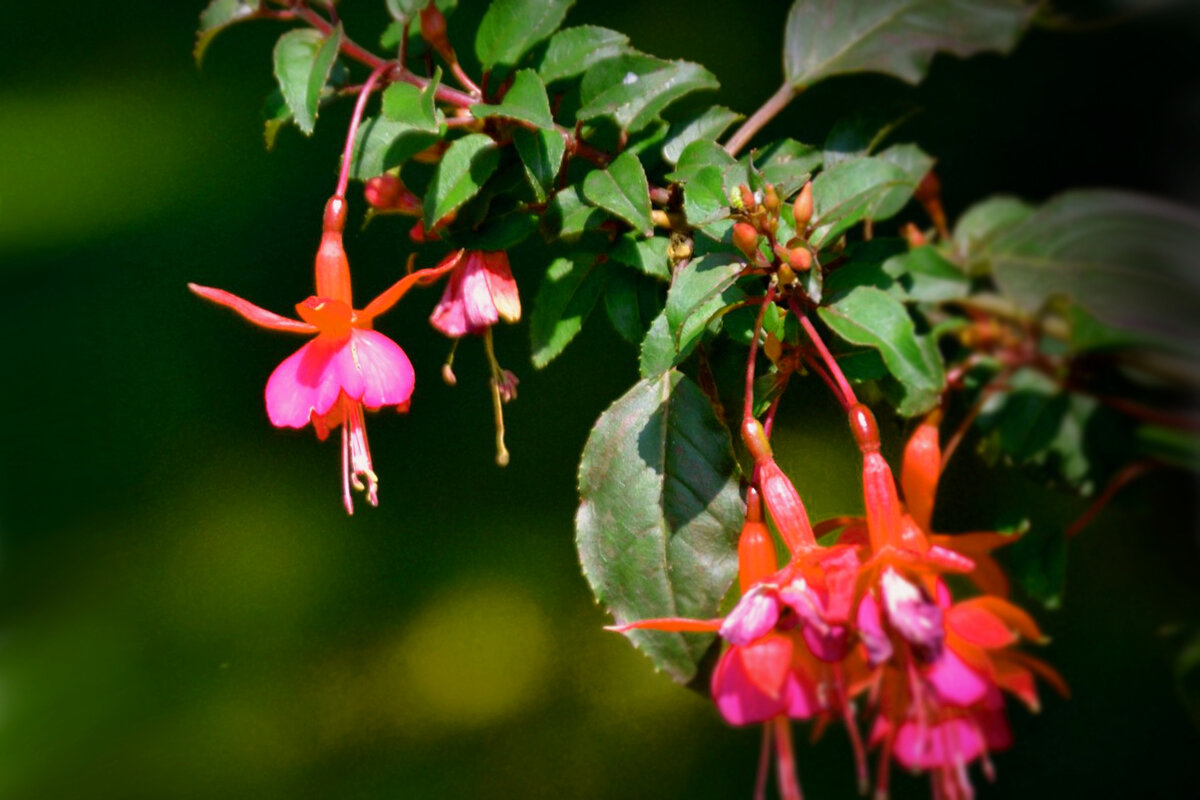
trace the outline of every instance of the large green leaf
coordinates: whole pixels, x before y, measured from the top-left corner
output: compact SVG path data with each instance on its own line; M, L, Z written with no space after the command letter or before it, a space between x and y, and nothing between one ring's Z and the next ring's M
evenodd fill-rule
M200 21L193 53L198 65L202 60L205 50L217 33L234 23L255 17L261 9L261 0L212 0L200 15Z
M538 202L545 202L553 192L558 174L562 164L566 145L562 134L553 129L528 130L521 128L513 131L513 142L524 166L528 180Z
M902 415L911 416L925 412L937 405L944 383L944 367L936 351L916 334L914 324L903 304L898 300L880 289L868 286L859 286L828 306L818 309L819 316L839 337L853 344L872 347L878 351L892 376L897 380L902 390L898 410Z
M875 208L895 189L915 186L910 176L902 169L889 161L875 157L865 157L839 163L819 174L813 182L814 216L811 243L819 249L832 242L846 230L871 215Z
M696 258L678 271L668 293L666 313L675 350L680 358L687 355L699 341L711 321L732 305L744 299L744 293L735 284L745 266L738 256L726 251L712 253Z
M587 175L582 186L584 198L591 203L604 209L630 224L637 231L647 236L651 234L653 227L648 181L639 159L633 153L623 152L604 169L595 169Z
M535 45L547 38L558 28L574 0L495 0L489 7L480 23L475 40L475 52L483 68L489 71L498 66L515 66L523 55Z
M679 122L672 124L662 148L663 160L673 165L677 163L684 149L693 142L699 140L715 141L730 125L743 118L743 115L722 106L712 106L698 112Z
M582 75L592 64L619 55L627 50L628 37L621 33L601 27L586 25L559 30L551 39L538 67L538 72L546 84Z
M729 432L715 414L709 399L692 381L673 369L653 378L641 380L599 417L585 447L578 474L581 504L576 517L577 544L583 570L598 599L619 623L655 617L713 618L737 571L736 543L744 512ZM643 631L627 634L637 647L676 681L685 683L692 679L713 636Z
M550 129L555 127L546 90L541 78L532 70L524 69L517 72L513 82L500 103L495 105L479 104L471 107L472 114L478 118L498 116L527 122L539 128Z
M990 240L1007 227L1017 224L1031 213L1033 208L1029 203L1012 196L996 196L975 204L960 216L954 228L952 236L955 256L971 274L985 272L990 268L986 263L986 249Z
M367 180L403 163L412 156L438 141L438 134L422 130L404 122L399 122L382 116L363 120L357 133L351 161L351 177L356 180Z
M384 91L382 97L382 109L384 116L391 120L405 123L414 129L431 133L438 133L444 116L435 103L435 93L441 74L439 70L424 90L407 83L400 82L389 85Z
M530 320L532 362L536 368L542 368L559 355L581 329L604 289L609 274L594 254L576 253L568 257L557 258L548 268L535 298Z
M274 73L285 101L298 127L308 136L313 132L321 93L328 79L341 43L341 29L339 25L327 37L313 29L292 30L282 35L274 48Z
M984 51L1006 52L1013 47L1034 8L1023 0L796 0L789 14L784 35L784 68L786 80L800 90L832 75L859 72L882 72L914 84L923 78L935 53L942 51L965 57Z
M460 206L476 194L498 166L499 154L492 139L484 134L471 134L452 143L443 156L430 182L425 199L425 225L429 227L446 214Z
M1013 225L1006 226L983 244L978 257L989 261L992 273L1002 292L1027 311L1035 313L1049 301L1060 298L1079 304L1102 322L1190 353L1200 338L1200 214L1137 194L1092 189L1061 194Z
M695 63L683 61L666 61L642 54L629 54L595 63L587 72L581 84L581 99L583 104L577 114L577 119L584 120L610 115L621 129L634 133L649 124L666 106L690 92L718 88L719 84L712 73Z

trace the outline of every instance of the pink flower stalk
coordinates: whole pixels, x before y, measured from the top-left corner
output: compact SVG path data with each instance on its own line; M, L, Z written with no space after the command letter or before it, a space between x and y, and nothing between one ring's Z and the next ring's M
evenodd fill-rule
M511 271L507 255L504 251L460 251L464 256L452 273L442 296L430 317L431 324L442 333L452 338L482 333L500 320L511 323L519 321L521 314L521 306L516 284Z
M454 254L436 267L409 274L360 310L352 308L349 267L341 241L345 202L335 196L327 207L325 228L316 260L317 293L295 306L299 320L283 317L222 290L189 283L189 288L199 296L229 308L262 328L316 336L287 358L272 372L266 384L265 399L269 421L278 428L302 428L311 423L319 439L324 440L332 430L342 425L342 487L346 512L353 514L351 487L365 492L369 503L378 505L378 477L373 469L366 433L363 408L374 411L392 405L400 412L407 411L415 382L414 370L404 351L388 337L372 329L374 319L391 308L415 284L429 282L456 266L460 254Z

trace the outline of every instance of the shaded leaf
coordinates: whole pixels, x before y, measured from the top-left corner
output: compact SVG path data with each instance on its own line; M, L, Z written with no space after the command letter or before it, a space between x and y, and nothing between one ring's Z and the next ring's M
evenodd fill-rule
M912 185L912 181L904 171L890 162L874 157L866 157L840 163L820 173L813 181L814 215L813 230L809 241L818 249L832 242L846 230L869 216L873 209L893 189Z
M554 123L546 90L537 73L529 69L518 70L512 84L498 105L477 104L471 107L472 114L477 118L484 118L497 116L524 121L543 129L554 129Z
M576 187L572 186L554 194L542 218L542 227L544 235L548 238L558 238L569 240L577 238L586 231L595 229L609 217L604 211L584 202Z
M879 152L876 157L896 166L904 172L909 181L886 192L872 207L867 216L874 220L886 219L898 213L910 200L916 188L933 167L935 160L914 144L897 144Z
M944 367L935 350L931 353L928 345L919 340L912 320L901 302L878 288L858 286L828 306L818 309L819 316L831 330L847 342L876 349L903 391L896 408L902 415L911 416L926 412L937 404L944 382Z
M597 62L585 73L581 88L582 106L576 116L580 121L610 115L619 127L630 132L636 132L647 125L668 105L686 94L703 89L717 89L719 84L714 75L699 65L684 61L667 61L640 54L630 54Z
M665 142L662 149L663 160L673 165L677 163L684 149L693 142L699 140L714 141L733 123L744 118L744 115L722 106L712 106L671 125Z
M513 142L522 161L530 185L538 202L545 202L553 190L562 164L566 145L562 135L557 130L549 129L528 130L520 128L513 131Z
M911 117L916 110L911 108L879 107L874 106L856 112L838 120L828 134L822 147L823 165L828 169L839 163L868 155L875 151L892 132Z
M744 513L729 432L714 413L711 402L691 380L673 370L642 380L600 416L585 446L579 473L581 504L576 517L576 539L584 572L598 600L621 622L667 616L713 618L736 573L736 541ZM713 636L637 631L627 634L634 644L679 683L691 680Z
M678 271L668 293L666 312L673 343L679 359L686 356L700 340L711 321L732 305L744 299L744 293L735 284L746 264L730 252L715 252L694 259Z
M475 41L475 52L484 70L490 71L499 66L515 66L523 55L535 45L547 38L558 28L574 0L494 0L489 7L479 25Z
M492 139L483 134L472 134L453 142L442 157L431 179L425 198L425 224L427 228L475 195L496 169L499 161L499 154Z
M608 274L594 254L577 253L569 257L557 258L548 268L535 298L530 320L530 331L533 363L536 368L542 368L559 355L581 329L584 321L591 312L604 289Z
M605 209L631 225L636 230L648 236L652 232L651 207L648 182L643 168L637 157L632 153L624 152L615 159L603 170L594 170L587 175L583 184L583 197L591 203Z
M985 255L987 246L991 239L1005 229L1020 222L1032 212L1034 206L1018 198L1009 196L997 196L977 203L965 212L957 221L952 236L955 255L966 267L970 274L986 273L990 268Z
M538 67L538 72L546 84L581 75L594 63L619 55L627 50L628 37L622 33L597 26L584 25L560 30L552 36Z
M282 95L297 125L303 133L310 136L313 131L321 92L328 79L341 42L341 29L339 25L327 37L313 29L302 29L289 31L281 36L275 46L273 54L275 75Z
M625 234L619 238L610 254L611 258L623 264L636 268L646 275L662 281L669 281L671 276L668 254L669 239L665 237L640 238L632 234Z
M984 51L1006 52L1013 47L1034 8L1022 0L796 0L789 13L784 34L784 63L786 80L800 90L832 75L859 72L880 72L914 84L923 78L935 53L942 51L965 57Z
M438 141L438 134L420 130L405 122L399 122L381 116L362 120L357 134L351 160L351 178L365 181L403 163L412 156Z
M479 229L471 232L465 243L472 249L483 250L506 250L524 240L538 228L538 219L536 215L519 210L491 218Z
M605 290L604 299L607 316L618 334L629 343L636 345L640 344L653 320L661 309L660 284L646 275L628 270L612 269Z

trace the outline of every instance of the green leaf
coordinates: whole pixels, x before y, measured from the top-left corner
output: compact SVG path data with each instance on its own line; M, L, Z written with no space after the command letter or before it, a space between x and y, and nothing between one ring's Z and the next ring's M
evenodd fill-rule
M620 263L636 268L646 275L661 281L669 281L671 276L668 254L669 239L665 237L640 238L633 234L624 234L619 238L610 254L611 258Z
M916 301L933 303L965 298L969 291L969 280L961 270L943 257L933 245L925 245L893 257L883 264L883 271L898 279L908 298Z
M662 307L659 295L661 284L645 275L628 270L611 270L604 295L605 307L608 318L619 335L631 344L638 345L643 339L649 326Z
M694 175L707 166L714 166L719 168L722 174L728 169L736 165L737 161L731 156L719 145L712 141L706 140L697 140L686 146L677 161L675 170L666 176L672 182L687 183Z
M687 182L684 194L683 210L689 225L698 228L729 215L727 195L725 191L722 173L716 166L706 166L698 172Z
M292 30L282 35L274 48L274 73L285 101L301 131L309 136L313 131L321 92L328 79L341 43L341 29L338 25L327 37L312 29Z
M809 241L819 249L831 243L846 230L869 216L874 207L894 188L912 185L911 179L905 172L894 164L876 157L865 157L840 163L818 175L813 182L814 214L813 231Z
M714 141L733 123L744 118L744 115L722 106L712 106L690 116L682 121L672 124L662 149L663 159L673 165L677 163L684 149L693 142L701 140Z
M405 122L399 122L382 116L364 119L360 124L351 158L351 179L365 181L403 163L412 156L434 144L439 138L436 132L432 133L416 128Z
M987 245L997 234L1025 219L1034 209L1029 203L1011 196L997 196L977 203L965 212L957 221L952 236L955 255L966 267L970 274L984 274L991 270L986 258Z
M471 232L465 244L472 249L489 251L496 250L507 250L524 240L537 229L538 219L536 215L518 210L489 219L480 229Z
M558 28L574 0L495 0L489 7L480 22L475 41L475 52L484 70L491 71L498 66L512 67L535 45L547 38Z
M568 257L556 259L547 270L535 298L530 320L530 330L533 365L540 370L557 357L582 328L583 323L590 314L604 289L609 274L594 254L576 253Z
M554 129L554 122L550 108L549 99L541 79L534 70L524 69L517 72L512 84L498 105L477 104L471 107L472 114L477 118L484 118L497 116L524 121L543 129Z
M401 82L391 84L383 91L382 106L383 115L390 120L405 123L415 130L438 134L445 115L435 105L435 93L441 77L440 69L423 91L410 84Z
M620 128L629 132L635 132L646 126L668 105L686 94L699 90L719 88L719 84L714 75L699 65L684 61L667 61L640 54L630 54L595 63L585 74L581 86L582 105L576 119L586 120L604 116L611 116Z
M562 165L566 145L563 137L557 130L549 129L529 130L521 128L513 130L513 142L522 161L530 185L538 202L545 202L554 189L559 171Z
M898 410L902 415L911 416L927 412L938 403L944 382L944 368L940 358L918 339L912 319L901 302L881 290L871 287L857 287L826 307L818 309L819 316L831 330L848 343L875 348L902 389Z
M205 51L217 33L232 24L257 16L261 9L261 0L212 0L200 15L200 23L193 52L197 65L201 63Z
M648 181L640 161L633 153L624 152L615 159L603 170L594 170L587 175L583 184L583 196L587 201L608 211L631 225L637 231L649 236L653 229Z
M737 571L736 543L744 512L729 432L715 414L709 398L689 379L673 369L657 377L641 380L599 417L585 447L579 470L580 507L576 516L576 535L582 569L596 596L618 623L656 617L713 618ZM713 636L644 631L627 634L634 644L677 682L691 681Z
M1012 48L1035 8L1022 0L796 0L789 13L784 34L784 63L786 80L800 90L830 76L858 72L880 72L916 85L923 78L935 53L942 51L965 57L984 51L1006 52Z
M577 239L584 232L595 229L609 217L604 211L585 203L574 185L554 194L542 219L543 234L548 238L557 238L567 240Z
M472 134L453 142L444 154L431 179L425 198L425 224L427 228L446 214L460 206L475 195L496 169L499 161L499 153L492 139L484 134Z
M790 139L784 139L752 152L753 162L765 181L774 185L781 198L787 198L799 190L810 177L812 172L822 164L822 152L815 147ZM791 215L784 215L784 221Z
M642 342L639 352L639 373L644 378L653 378L669 370L674 364L677 355L665 308L653 320Z
M678 271L668 293L666 312L673 343L679 360L686 356L699 341L711 322L732 305L744 299L744 293L735 284L745 266L738 256L728 252L716 252L696 258Z
M621 33L601 27L586 25L559 30L551 39L538 67L538 73L547 84L581 75L593 64L627 52L628 37Z
M874 204L867 217L874 220L886 219L900 212L912 196L916 188L933 167L934 159L914 144L898 144L879 152L876 157L894 165L901 169L908 178L907 182L888 191Z
M1054 298L1066 298L1084 308L1103 323L1154 340L1167 347L1190 353L1200 338L1200 274L1196 269L1196 254L1200 252L1200 216L1191 211L1140 195L1106 190L1083 190L1059 195L1015 224L1008 225L987 241L979 255L990 262L992 275L1003 293L1025 310L1035 314Z

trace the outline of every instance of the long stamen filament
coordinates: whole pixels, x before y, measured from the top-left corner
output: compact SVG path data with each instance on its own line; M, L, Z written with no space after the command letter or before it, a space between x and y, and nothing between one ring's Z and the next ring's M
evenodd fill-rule
M500 466L507 466L510 460L510 455L505 445L505 429L503 413L503 401L501 395L501 384L504 379L503 372L495 356L494 351L491 327L485 330L483 336L485 352L492 374L489 382L492 396L496 436L496 463Z

